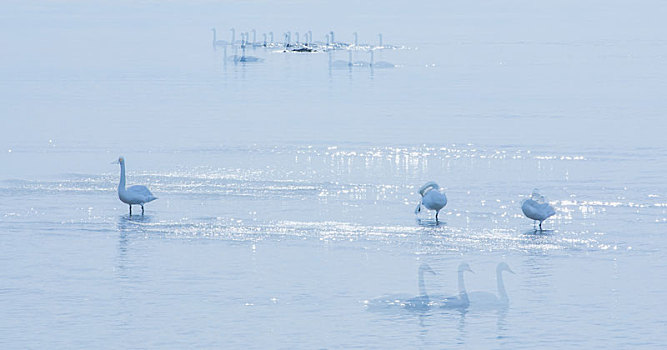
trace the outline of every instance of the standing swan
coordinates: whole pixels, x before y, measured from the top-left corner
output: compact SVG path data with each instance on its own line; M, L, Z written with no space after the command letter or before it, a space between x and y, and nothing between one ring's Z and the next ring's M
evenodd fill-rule
M525 199L522 203L522 210L525 215L529 218L534 220L539 221L539 229L542 230L542 222L555 214L554 208L545 200L544 196L540 195L539 190L534 188L530 199Z
M439 300L439 304L441 308L467 308L470 304L468 295L466 291L463 274L467 271L473 273L474 273L468 264L464 262L459 265L457 273L458 273L458 295L456 296L443 298Z
M121 156L117 161L112 162L112 164L117 163L121 166L120 181L118 187L118 196L121 201L129 205L129 215L132 216L132 205L140 205L142 209L142 215L144 215L144 204L157 199L146 186L140 185L132 186L126 189L125 162L124 157Z
M470 292L469 295L470 301L473 306L478 305L489 307L505 307L510 303L504 285L502 274L503 270L515 274L505 262L502 262L497 265L496 271L498 295L487 292Z
M436 211L436 224L438 221L438 215L440 210L445 207L447 203L447 199L444 193L440 193L440 188L438 184L432 181L425 183L420 189L419 192L422 197L415 211L415 215L421 212L421 207L422 205L428 209Z

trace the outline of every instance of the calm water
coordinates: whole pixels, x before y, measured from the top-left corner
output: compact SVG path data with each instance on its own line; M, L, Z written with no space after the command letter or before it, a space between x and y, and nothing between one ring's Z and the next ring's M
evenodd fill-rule
M647 1L642 6L600 3L557 2L537 5L529 1L428 4L407 9L403 3L344 3L195 2L95 4L54 1L46 4L12 1L0 4L0 108L0 239L3 249L0 260L0 348L505 348L662 348L667 341L667 237L665 109L667 42L663 39L665 4ZM316 41L333 28L338 40L353 41L351 33L358 30L360 43L376 43L376 34L383 31L385 43L406 46L399 50L377 51L375 59L397 64L395 69L337 68L329 62L348 59L347 53L286 54L259 48L246 53L264 59L260 64L236 64L228 59L235 51L212 48L210 27L217 27L219 39L228 40L229 28L259 32L312 31ZM496 291L495 266L504 260L517 273L504 275L511 305L503 310L471 309L467 311L367 309L365 301L387 294L418 295L417 267L425 262L439 274L426 276L426 289L432 294L456 294L456 265L467 261L476 273L466 275L467 290ZM147 184L159 199L146 206L146 216L127 217L127 207L117 199L118 165L108 164L121 154L127 158L128 184ZM431 179L445 188L449 201L436 227L426 214L414 217L418 187ZM558 210L539 234L521 213L520 202L537 186ZM354 52L353 61L370 61L368 53Z

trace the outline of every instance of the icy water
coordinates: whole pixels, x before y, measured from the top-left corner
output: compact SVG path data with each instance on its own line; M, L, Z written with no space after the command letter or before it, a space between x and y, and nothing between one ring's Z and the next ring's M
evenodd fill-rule
M96 4L68 2L7 2L0 5L0 121L0 267L0 348L556 348L662 348L667 342L667 237L665 109L667 42L661 37L665 7L661 2L626 4L559 2L537 5L531 2L423 4L410 9L399 3L345 3L195 2ZM218 28L218 40L228 40L228 29L274 31L277 40L284 31L313 31L315 41L334 29L338 40L350 42L356 30L361 43L375 44L380 31L386 43L405 48L377 51L374 60L395 63L394 69L340 68L333 62L348 60L348 52L289 54L258 48L245 53L264 59L259 63L234 64L234 49L212 48L210 27ZM500 309L476 308L460 311L392 307L368 308L368 302L384 295L418 296L417 267L426 262L438 275L425 275L426 290L433 295L456 295L456 267L466 261L476 273L465 275L467 290L496 292L495 267L504 261L517 273L503 275L510 306ZM129 185L146 184L159 199L146 205L146 216L130 216L116 194L119 155L126 156ZM430 212L414 216L419 186L432 179L445 189L449 202L436 226ZM521 213L520 203L537 186L558 211L538 233ZM354 52L353 61L369 61L367 52Z

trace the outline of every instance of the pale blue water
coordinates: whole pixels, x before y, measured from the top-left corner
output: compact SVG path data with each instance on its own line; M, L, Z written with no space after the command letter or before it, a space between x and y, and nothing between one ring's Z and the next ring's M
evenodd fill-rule
M426 4L409 8L403 3L329 3L197 2L93 4L62 1L45 3L6 2L0 6L0 67L0 239L3 249L0 259L0 347L5 348L574 348L662 348L667 341L666 191L665 99L667 43L661 37L665 7L660 1L632 4L559 2L537 5L531 2ZM224 50L211 48L211 26L227 41L228 29L283 32L312 30L316 41L334 29L338 40L352 41L352 31L360 32L360 42L372 42L381 31L387 44L405 45L407 49L379 51L374 58L400 65L394 69L329 69L329 54L283 54L260 49L247 51L264 62L244 65L223 60ZM430 294L456 294L456 266L465 260L476 273L465 275L468 290L495 291L495 265L505 260L517 274L504 276L510 304L506 310L368 310L363 301L387 294L417 295L417 267L427 262L439 275L425 277ZM159 199L146 205L146 216L128 218L127 207L117 199L118 165L108 164L121 154L127 158L128 184L147 184ZM413 214L419 186L432 179L445 188L449 201L439 226L420 225ZM520 210L520 201L538 186L556 208L558 214L545 223L546 233L536 234ZM336 52L330 60L347 60L347 52ZM354 60L369 61L368 54L355 53Z

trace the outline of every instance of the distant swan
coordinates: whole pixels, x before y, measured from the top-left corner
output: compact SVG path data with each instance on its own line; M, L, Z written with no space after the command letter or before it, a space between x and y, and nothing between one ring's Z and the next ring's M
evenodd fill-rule
M497 266L496 272L498 295L487 292L470 292L468 295L472 306L493 307L501 307L509 305L509 300L504 285L502 274L503 270L515 274L505 262L500 262Z
M419 296L412 298L408 299L404 304L405 307L411 309L422 309L430 307L430 299L426 291L424 280L424 272L428 272L434 275L437 274L426 264L424 263L419 266L418 272L418 276Z
M522 210L525 215L529 218L534 220L539 221L539 227L542 231L542 222L555 214L554 208L546 202L545 198L540 194L538 189L534 189L530 199L525 199L522 203Z
M118 196L121 201L129 205L129 215L132 216L132 205L140 205L142 209L142 215L144 215L144 204L157 199L146 186L140 185L132 186L126 189L125 162L124 157L119 157L119 159L112 163L119 163L121 168L120 179L118 187Z
M440 188L438 184L432 181L426 183L420 188L419 192L422 197L415 211L415 215L421 212L421 207L422 205L428 209L437 211L435 217L437 223L438 221L438 215L440 210L445 207L447 203L447 199L445 194L440 192Z
M473 272L470 267L467 263L461 263L458 268L458 295L451 297L439 298L436 303L442 308L467 308L470 304L468 295L465 287L463 273L466 271Z

